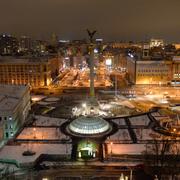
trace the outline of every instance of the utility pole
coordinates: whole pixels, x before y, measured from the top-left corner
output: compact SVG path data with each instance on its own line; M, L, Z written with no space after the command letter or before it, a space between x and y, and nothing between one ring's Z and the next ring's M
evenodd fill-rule
M115 72L115 97L117 97L117 74L116 73L118 72Z

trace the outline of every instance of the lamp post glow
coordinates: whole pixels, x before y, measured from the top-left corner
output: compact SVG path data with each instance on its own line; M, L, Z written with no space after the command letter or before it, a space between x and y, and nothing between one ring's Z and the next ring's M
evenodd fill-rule
M111 157L112 155L112 148L113 142L110 143L111 153Z
M34 136L34 140L36 137L36 128L33 128Z
M86 108L86 103L83 103L82 106L84 108Z
M124 178L124 174L122 172L119 180L126 180Z

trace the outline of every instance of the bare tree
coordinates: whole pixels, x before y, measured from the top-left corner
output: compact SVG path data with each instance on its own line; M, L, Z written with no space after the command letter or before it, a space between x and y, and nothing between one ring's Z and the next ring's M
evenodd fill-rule
M180 170L180 165L179 167L180 161L180 144L178 140L174 139L173 143L172 141L170 147L171 148L170 151L171 155L167 156L166 160L168 168L167 169L169 170L168 173L169 174L171 175L171 180L174 180L176 175L178 175Z
M160 137L154 136L153 137L153 141L147 143L146 145L147 149L145 153L145 157L144 161L146 166L146 171L150 173L156 175L154 174L158 175L158 179L160 180L162 179L162 175L168 173L172 175L172 180L173 180L175 175L178 171L178 165L180 152L179 147L180 146L178 142L165 136ZM167 171L169 170L170 172Z

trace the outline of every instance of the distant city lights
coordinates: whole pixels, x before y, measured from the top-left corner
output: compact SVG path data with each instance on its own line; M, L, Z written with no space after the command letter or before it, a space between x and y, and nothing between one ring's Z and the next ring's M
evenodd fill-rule
M98 53L98 49L94 49L94 53L98 54L96 53Z
M109 59L106 59L105 63L107 66L111 66L112 64L112 59L108 58Z

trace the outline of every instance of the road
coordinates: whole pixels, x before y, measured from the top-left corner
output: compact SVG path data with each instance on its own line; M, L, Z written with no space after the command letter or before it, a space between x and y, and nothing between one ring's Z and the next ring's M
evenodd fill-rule
M61 179L66 178L65 177L70 179L71 177L73 180L76 179L88 180L93 179L101 179L109 180L107 179L115 180L119 180L120 177L122 173L126 176L130 177L131 169L127 167L123 166L117 166L105 165L101 166L95 165L91 166L87 165L71 166L65 166L67 165L57 168L46 170L41 171L38 176L38 179L47 178L49 179L47 180Z
M57 82L58 86L63 87L89 87L89 68L83 70L75 69L77 68L72 68ZM94 81L95 87L103 87L112 86L112 84L110 80L110 76L108 75L107 70L103 67L101 66L95 69L95 77Z

